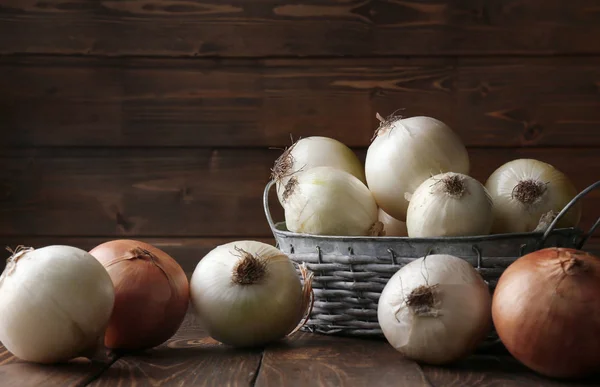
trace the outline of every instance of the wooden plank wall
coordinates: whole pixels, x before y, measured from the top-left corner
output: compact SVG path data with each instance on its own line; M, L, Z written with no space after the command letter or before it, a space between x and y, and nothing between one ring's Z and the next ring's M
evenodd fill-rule
M270 148L290 145L290 136L326 135L351 145L362 158L376 124L375 113L386 115L401 107L405 115L431 115L448 123L463 138L471 154L474 177L483 180L502 163L518 157L532 157L552 163L570 175L580 190L600 178L600 5L594 0L549 1L535 0L300 0L133 0L111 1L63 0L0 0L0 239L5 245L41 245L63 243L89 248L105 240L124 237L148 240L172 253L189 272L210 248L233 239L272 240L261 205L261 194L278 151ZM589 226L600 213L600 191L587 197L582 225ZM282 212L274 206L274 216L281 220Z

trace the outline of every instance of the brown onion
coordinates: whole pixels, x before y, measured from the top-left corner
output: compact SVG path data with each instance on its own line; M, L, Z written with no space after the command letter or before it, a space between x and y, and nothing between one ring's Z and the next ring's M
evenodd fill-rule
M565 248L547 248L523 256L508 267L500 278L493 297L492 314L496 330L504 345L515 358L534 371L547 376L560 378L583 377L600 370L600 259L586 252Z
M170 338L179 328L186 314L189 302L189 283L184 271L174 259L161 250L149 244L132 240L116 240L101 244L89 252L100 261L109 273L115 287L115 304L105 336L105 346L114 349L141 350L155 347Z

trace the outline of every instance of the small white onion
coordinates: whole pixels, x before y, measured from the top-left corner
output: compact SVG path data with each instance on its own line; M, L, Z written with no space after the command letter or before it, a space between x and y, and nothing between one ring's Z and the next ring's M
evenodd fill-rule
M477 271L466 261L454 256L440 254L414 260L395 273L385 286L378 303L378 321L387 340L395 349L410 359L431 364L447 364L463 358L472 352L491 330L491 305L492 299L489 289Z
M288 181L283 197L283 204L287 229L293 232L318 235L356 236L377 235L380 230L378 219L378 208L370 191L361 181L349 173L330 167L316 167L303 172L296 174Z
M364 167L356 155L351 149L341 142L331 138L319 136L313 136L298 140L277 159L273 168L272 176L276 183L276 189L279 200L283 205L282 198L285 186L290 178L296 173L320 166L327 166L342 170L351 174L366 184L364 172Z
M290 259L278 249L265 243L253 241L237 241L218 246L200 260L190 280L190 293L192 305L200 323L214 339L226 344L238 347L246 347L259 346L283 338L297 327L308 307L310 298L312 277L310 273L306 276L304 289L294 266Z
M462 174L449 172L431 177L425 181L419 186L410 199L407 218L407 228L409 237L473 236L489 234L493 221L493 203L488 193L483 185L472 177Z
M109 275L100 262L87 252L74 247L57 245L38 249L26 248L17 250L10 259L0 279L0 339L6 348L18 358L28 361L42 363L53 363L66 361L93 351L100 346L113 309L115 295L113 284Z
M392 117L382 121L375 138L368 149L365 165L367 183L375 198L379 207L396 219L405 221L409 204L405 197L405 193L412 194L424 180L433 175L445 172L469 173L469 159L467 151L457 134L441 121L430 117L418 116L404 119Z
M407 231L406 223L398 220L392 217L383 210L384 209L379 208L378 214L378 218L381 223L383 227L382 234L384 236L392 236L403 237L408 236Z
M507 233L530 232L535 230L540 222L548 223L544 219L551 219L548 214L555 216L577 195L577 191L573 184L567 176L547 163L532 159L517 159L502 165L491 174L486 183L486 187L494 202L494 223L491 232L498 233ZM557 224L557 228L578 226L581 216L581 205L578 201Z

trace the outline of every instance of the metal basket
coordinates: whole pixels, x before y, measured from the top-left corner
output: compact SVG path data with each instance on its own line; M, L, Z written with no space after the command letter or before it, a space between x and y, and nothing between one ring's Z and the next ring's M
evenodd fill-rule
M478 270L492 291L504 270L520 256L542 248L551 246L581 248L600 223L600 217L588 233L584 233L578 228L554 229L557 222L574 204L592 190L600 186L600 180L580 193L557 215L545 232L516 233L466 237L417 238L401 237L352 237L311 235L294 233L287 230L284 222L274 223L269 208L269 191L274 184L271 180L264 190L263 203L266 217L277 243L277 247L298 264L305 263L313 273L314 305L308 320L302 329L307 331L333 335L383 337L377 318L377 306L380 295L389 278L404 265L418 258L434 253L451 254L467 260Z

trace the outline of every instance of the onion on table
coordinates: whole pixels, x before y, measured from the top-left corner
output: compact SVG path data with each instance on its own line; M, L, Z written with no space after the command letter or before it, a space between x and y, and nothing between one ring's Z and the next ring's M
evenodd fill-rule
M292 262L286 255L273 246L258 241L237 241L218 246L201 259L194 271L190 282L192 305L200 323L212 338L225 344L237 347L251 347L263 345L280 339L292 333L300 327L300 322L312 305L312 273L301 265L304 282L303 286Z
M189 304L189 284L184 271L176 261L163 251L149 244L133 240L113 240L97 246L89 252L106 268L115 287L115 304L105 336L105 344L107 348L126 350L145 350L156 346L168 340L178 329L183 321Z
M103 348L102 341L113 308L115 297L113 285L109 275L102 265L91 255L85 251L71 246L53 245L37 249L22 247L17 248L9 259L6 267L0 278L0 340L7 350L22 360L39 363L58 363L82 356L90 357Z
M462 174L451 172L436 175L426 180L421 184L410 198L410 203L408 208L406 225L409 237L475 236L488 234L492 226L493 218L493 202L484 186L472 177Z
M494 224L492 228L492 233L508 233L531 232L535 230L541 222L548 223L577 195L577 191L570 179L566 175L549 164L535 159L517 159L504 164L495 170L489 177L485 185L494 202ZM578 224L581 216L581 205L578 201L559 221L556 227L573 227Z
M290 178L297 173L305 171L315 167L326 166L338 169L349 173L354 176L362 182L366 184L364 169L362 164L356 155L351 149L341 142L331 138L320 136L313 136L298 140L290 147L276 160L272 170L272 177L276 183L276 189L278 198L281 204L283 204L283 195L285 191L285 187Z
M469 158L466 148L457 135L452 129L442 122L434 118L421 116L406 118L398 117L393 115L385 119L378 117L381 122L374 138L368 149L365 164L365 172L367 184L373 195L379 207L391 216L405 222L409 203L405 197L406 193L411 194L418 188L420 184L432 175L446 172L469 173Z
M454 362L470 354L491 330L491 296L487 284L471 264L460 258L450 255L436 254L417 259L405 265L392 276L385 286L379 299L377 313L379 323L387 340L395 349L408 358L421 362L440 365Z
M493 296L492 313L494 324L499 337L510 353L518 360L531 369L549 377L566 378L584 377L600 371L600 258L586 252L568 248L546 248L523 256L510 265L500 277Z

